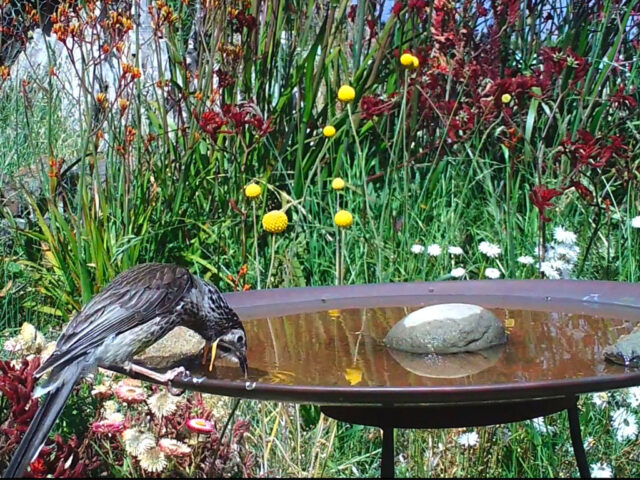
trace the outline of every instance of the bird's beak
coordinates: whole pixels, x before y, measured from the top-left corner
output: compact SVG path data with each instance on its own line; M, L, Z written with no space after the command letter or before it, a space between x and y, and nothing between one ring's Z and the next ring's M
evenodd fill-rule
M238 361L240 367L246 379L248 373L248 365L246 357L246 354L238 350L233 346L221 340L220 340L218 344L218 348L223 355L230 356L234 358Z

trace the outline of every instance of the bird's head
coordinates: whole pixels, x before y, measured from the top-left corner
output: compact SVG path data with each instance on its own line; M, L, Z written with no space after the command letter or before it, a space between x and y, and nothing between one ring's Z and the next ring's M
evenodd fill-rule
M245 376L248 372L247 361L246 356L247 344L245 331L241 324L238 324L238 326L227 330L222 335L218 337L217 349L220 353L222 357L229 357L237 360Z
M246 332L238 316L230 307L226 306L227 308L219 309L216 318L210 323L205 340L210 344L217 343L217 353L222 357L230 358L236 360L245 375L247 374L247 362L246 358L247 346Z

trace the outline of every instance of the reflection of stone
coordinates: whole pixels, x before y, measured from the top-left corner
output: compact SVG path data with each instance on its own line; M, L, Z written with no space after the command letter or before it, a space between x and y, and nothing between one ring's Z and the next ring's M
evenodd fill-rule
M164 369L173 368L173 366L184 361L200 355L204 346L204 339L191 330L184 327L176 327L163 338L134 358L153 368Z
M405 369L420 376L439 378L453 378L462 377L475 374L492 366L497 362L505 349L505 345L499 345L476 352L472 352L440 355L434 354L425 355L404 352L394 349L389 349L391 356Z
M450 303L430 306L414 311L393 326L384 340L385 346L412 353L444 353L473 352L506 342L506 334L502 323L492 312L477 305Z
M640 326L638 326L629 334L621 336L616 343L607 347L603 351L604 357L612 362L631 367L640 367Z

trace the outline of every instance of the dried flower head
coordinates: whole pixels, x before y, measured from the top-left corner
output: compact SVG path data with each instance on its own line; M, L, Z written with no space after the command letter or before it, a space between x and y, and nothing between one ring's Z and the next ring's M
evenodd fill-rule
M143 388L126 384L122 381L118 383L115 389L115 394L118 399L123 402L129 404L136 404L144 402L147 396Z
M131 455L138 457L151 448L155 447L156 444L154 436L148 432L144 432L136 428L133 428L122 431L122 439L124 443L126 452Z
M167 465L167 463L165 455L161 449L157 447L153 447L144 451L138 458L141 466L143 470L150 472L161 472Z
M174 439L168 438L161 438L158 443L158 447L161 451L167 455L174 457L180 457L187 456L192 452L191 448L187 445L181 442Z
M166 416L173 414L176 410L179 402L179 398L171 394L166 390L162 390L152 396L146 401L152 413L158 417Z
M187 427L190 431L201 434L209 434L213 432L215 428L213 423L203 418L192 418L187 421L186 424Z

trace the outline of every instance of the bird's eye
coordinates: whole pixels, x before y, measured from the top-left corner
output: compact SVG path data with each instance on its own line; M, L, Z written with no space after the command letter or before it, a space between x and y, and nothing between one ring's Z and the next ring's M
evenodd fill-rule
M236 338L236 343L241 344L244 342L244 336L242 335L238 335Z

